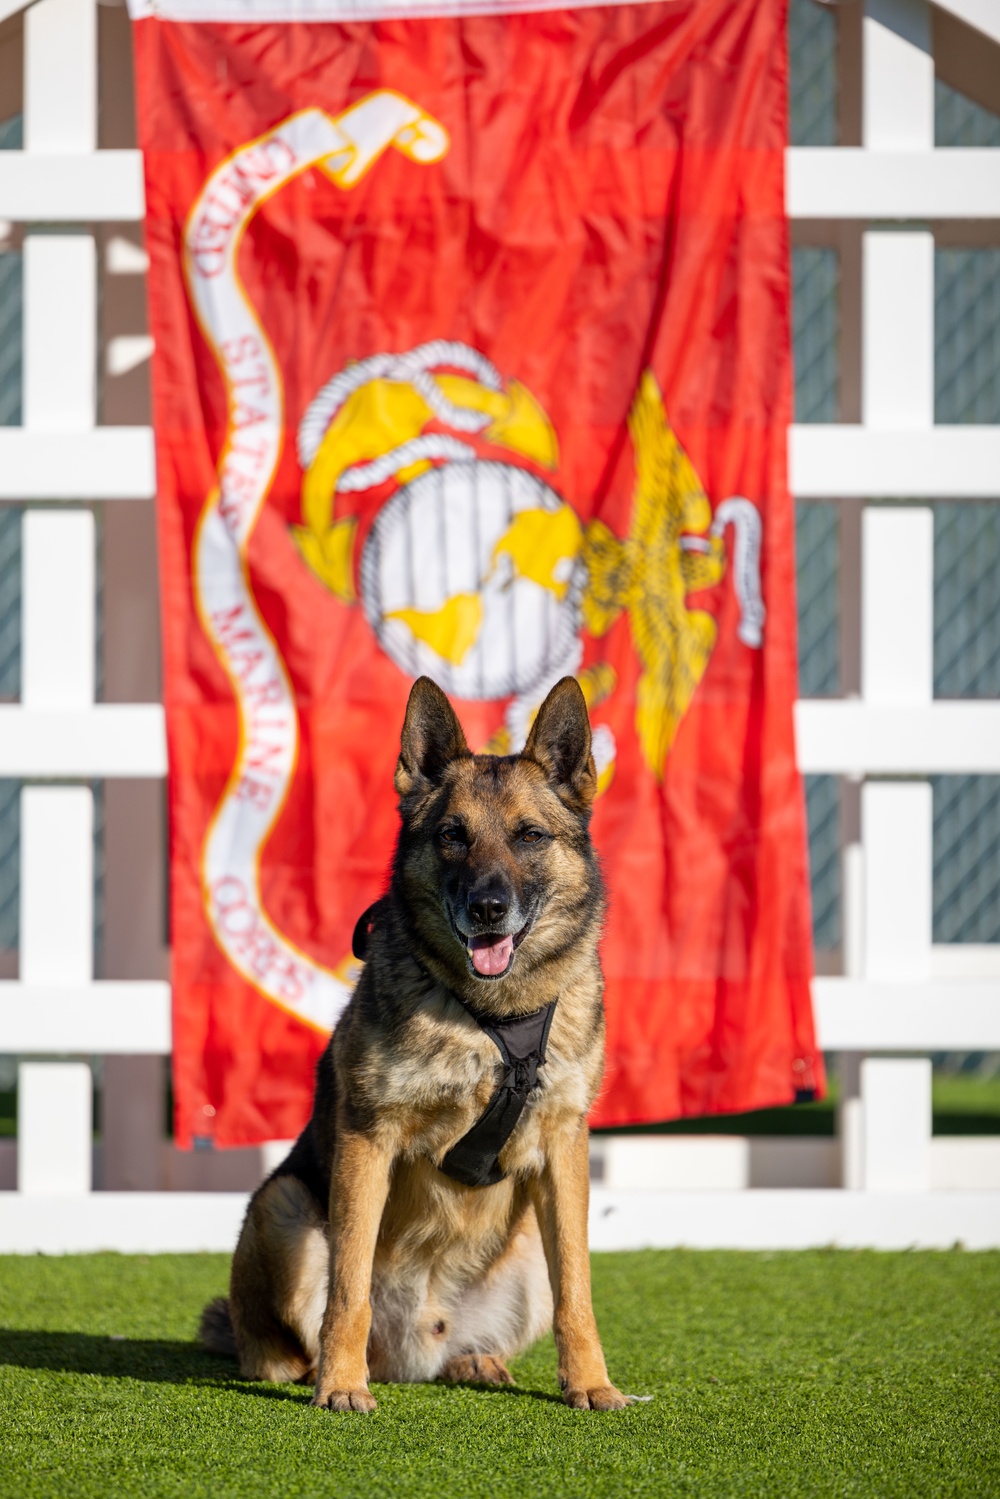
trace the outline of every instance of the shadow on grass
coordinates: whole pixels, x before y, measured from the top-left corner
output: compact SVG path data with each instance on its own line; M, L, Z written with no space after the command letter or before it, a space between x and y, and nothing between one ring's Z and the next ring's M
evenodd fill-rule
M103 1335L81 1333L0 1329L0 1366L183 1385L194 1384L270 1399L307 1403L311 1400L311 1388L244 1380L236 1373L233 1363L210 1354L197 1343L149 1339L114 1338ZM562 1404L558 1396L513 1385L495 1385L472 1382L457 1382L451 1387L470 1389L486 1394L515 1396Z
M153 1382L182 1384L192 1382L226 1383L232 1381L235 1373L233 1363L207 1353L198 1343L148 1339L117 1338L85 1333L0 1329L0 1365L57 1372L94 1374L117 1378L131 1378Z
M551 1403L562 1406L564 1402L560 1396L545 1392L531 1389L515 1384L500 1384L472 1381L440 1381L440 1388L464 1389L497 1396L502 1395L534 1399L538 1401Z

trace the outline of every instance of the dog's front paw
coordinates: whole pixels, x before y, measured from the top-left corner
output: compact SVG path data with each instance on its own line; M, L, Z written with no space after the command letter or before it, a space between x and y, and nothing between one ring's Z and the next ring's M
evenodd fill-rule
M573 1388L565 1388L563 1395L564 1402L573 1409L606 1411L623 1409L632 1403L629 1396L622 1394L615 1386L607 1385L589 1389Z
M311 1403L317 1407L333 1411L371 1413L377 1409L377 1402L366 1387L357 1387L349 1389L340 1389L324 1390L318 1387Z

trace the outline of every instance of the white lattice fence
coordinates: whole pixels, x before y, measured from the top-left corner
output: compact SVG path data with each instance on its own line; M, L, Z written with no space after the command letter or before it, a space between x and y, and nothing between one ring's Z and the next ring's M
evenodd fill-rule
M866 0L863 24L861 146L790 149L787 206L793 220L863 222L860 423L794 427L790 435L791 484L799 500L861 500L861 693L854 699L802 701L796 717L802 769L861 780L861 839L845 852L843 924L844 975L817 979L815 993L821 1043L827 1051L868 1055L842 1112L842 1134L812 1178L862 1190L651 1192L669 1147L616 1140L605 1147L605 1185L594 1190L594 1246L661 1243L756 1245L937 1243L1000 1244L1000 1191L933 1192L929 1062L876 1054L1000 1048L1000 968L986 949L966 952L963 972L931 943L932 774L1000 774L1000 703L933 700L933 499L996 499L1000 493L1000 428L934 426L934 223L1000 220L1000 149L935 150L932 15L926 0ZM97 13L94 0L39 0L24 12L24 150L0 152L0 218L24 225L24 425L0 430L0 501L29 505L24 518L21 702L0 707L0 777L32 780L21 794L20 978L0 984L0 1053L54 1057L72 1054L155 1056L170 1052L169 992L158 981L95 982L92 957L93 779L163 777L165 766L163 711L156 705L94 702L95 576L93 502L153 499L153 438L148 428L96 425L98 286L95 225L139 223L143 210L141 163L135 150L97 150ZM228 1247L245 1201L240 1193L91 1192L91 1082L83 1063L38 1060L21 1065L17 1192L0 1193L0 1249ZM672 1141L672 1182L740 1186L753 1179L753 1141ZM988 0L952 0L945 6L1000 45L1000 10Z

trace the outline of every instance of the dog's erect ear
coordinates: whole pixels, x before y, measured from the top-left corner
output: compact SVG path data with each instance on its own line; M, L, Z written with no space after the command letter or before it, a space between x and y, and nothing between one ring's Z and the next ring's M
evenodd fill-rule
M410 693L401 738L401 746L394 779L395 789L401 798L425 785L436 786L450 761L470 754L461 725L446 695L430 678L423 676L415 682Z
M523 752L524 757L532 759L542 767L554 788L567 804L579 808L588 808L597 790L597 773L591 749L591 730L585 698L577 680L566 676L550 692L539 709Z

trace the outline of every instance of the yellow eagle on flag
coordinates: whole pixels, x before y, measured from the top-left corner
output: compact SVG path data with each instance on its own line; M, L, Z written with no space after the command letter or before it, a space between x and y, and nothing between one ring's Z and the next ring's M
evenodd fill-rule
M689 603L690 596L720 584L728 566L726 528L736 530L734 581L741 609L739 636L750 648L760 647L764 621L759 582L760 516L749 500L733 496L714 511L692 464L669 424L655 376L644 371L627 417L636 470L628 535L620 538L600 519L583 526L574 510L536 470L553 472L560 461L556 434L542 406L522 383L504 378L483 355L463 344L438 340L401 355L379 355L348 365L315 397L299 428L299 454L303 466L302 521L292 531L305 563L327 588L347 604L360 601L383 649L410 676L426 673L457 698L508 699L504 726L485 748L498 754L521 748L539 703L559 676L576 674L592 708L616 691L617 676L608 661L584 668L580 631L603 638L624 612L641 665L634 724L645 762L658 778L715 645L718 629L713 613ZM341 500L392 482L357 556L358 521ZM602 789L612 777L617 750L609 727L595 729L595 754ZM484 458L469 439L477 435L510 459Z

